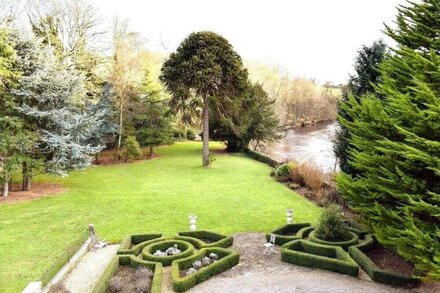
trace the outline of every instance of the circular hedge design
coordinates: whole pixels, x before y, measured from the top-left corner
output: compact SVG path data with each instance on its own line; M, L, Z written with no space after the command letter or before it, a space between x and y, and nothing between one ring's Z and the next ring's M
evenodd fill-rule
M175 260L187 257L193 255L195 247L191 243L184 241L178 240L174 240L166 240L160 241L150 244L143 248L142 252L142 256L144 260L163 263L161 264L168 267L171 263ZM178 254L165 256L155 256L154 254L158 249L163 251L170 247L172 247L175 245L182 251Z
M309 240L316 243L333 246L339 246L345 249L346 250L348 250L348 247L358 244L359 240L359 236L352 232L349 232L351 236L351 239L344 241L336 241L338 242L326 241L321 239L315 236L315 231L312 231L309 235Z

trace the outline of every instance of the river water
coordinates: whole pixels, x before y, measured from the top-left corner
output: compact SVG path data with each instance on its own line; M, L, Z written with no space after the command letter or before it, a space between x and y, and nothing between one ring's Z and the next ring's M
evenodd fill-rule
M280 141L267 144L261 151L277 161L282 161L294 160L300 162L307 162L315 164L325 172L333 172L335 168L335 156L333 152L333 139L338 126L336 122L331 123L324 123L316 125L296 128L287 130L284 137Z

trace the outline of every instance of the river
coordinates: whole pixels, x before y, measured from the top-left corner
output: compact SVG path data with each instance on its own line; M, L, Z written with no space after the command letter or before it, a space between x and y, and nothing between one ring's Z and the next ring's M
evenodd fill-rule
M336 122L324 123L311 126L299 127L299 128L287 130L284 137L280 141L267 144L261 151L277 161L282 161L295 160L299 162L309 162L315 164L325 172L333 172L335 167L335 161L336 159L333 150L333 138L338 127Z

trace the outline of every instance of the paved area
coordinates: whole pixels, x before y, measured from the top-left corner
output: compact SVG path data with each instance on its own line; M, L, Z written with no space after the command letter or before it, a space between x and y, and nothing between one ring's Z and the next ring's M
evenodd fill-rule
M95 251L90 251L86 253L78 264L66 278L64 281L64 288L72 293L87 293L92 292L95 286L101 275L107 267L111 260L116 254L119 245L111 245Z
M232 248L240 252L240 263L230 270L216 276L192 288L187 292L208 292L212 293L219 292L235 292L240 293L255 292L324 293L334 292L361 293L379 293L410 292L407 290L394 288L389 286L383 285L367 280L368 276L364 273L358 278L316 269L312 269L285 263L280 260L279 248L275 249L277 253L269 256L263 254L264 249L263 245L266 241L263 234L255 233L249 234L238 234L234 235L234 244Z

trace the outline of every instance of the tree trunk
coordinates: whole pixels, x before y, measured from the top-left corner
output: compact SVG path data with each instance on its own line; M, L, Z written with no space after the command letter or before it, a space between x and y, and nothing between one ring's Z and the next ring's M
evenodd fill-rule
M22 167L22 177L23 175L22 184L22 191L30 191L31 189L31 176L30 176L27 162L23 162Z
M119 151L121 147L122 137L123 118L123 105L121 101L120 105L119 114L119 126L118 141L117 150Z
M204 103L202 115L203 135L203 156L202 154L203 162L203 166L209 166L209 114L209 100L206 96L204 99Z
M154 152L153 148L155 147L151 146L150 147L150 151L149 156L152 157L154 156Z
M98 164L99 164L99 160L100 152L97 152L95 155L95 163Z
M10 181L9 176L8 174L4 174L4 182L2 190L2 195L3 197L7 197L9 193L9 185Z

